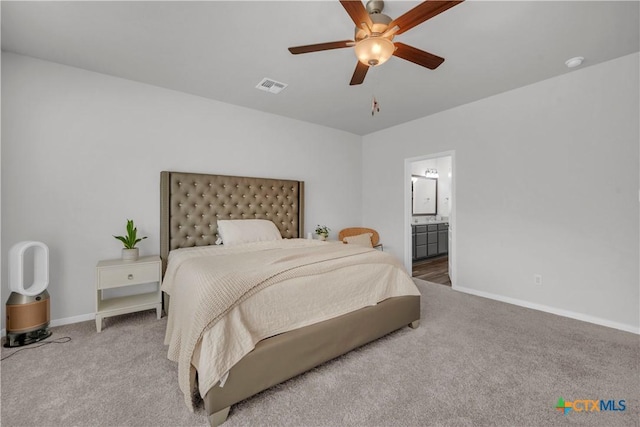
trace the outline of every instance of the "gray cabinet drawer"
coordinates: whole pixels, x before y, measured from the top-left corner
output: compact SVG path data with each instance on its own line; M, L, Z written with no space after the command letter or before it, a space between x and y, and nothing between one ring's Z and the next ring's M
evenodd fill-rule
M444 223L442 224L438 224L438 229L439 231L443 230L447 230L448 228L448 223Z
M427 233L418 233L420 234L416 234L416 241L415 239L416 245L426 245L427 243Z
M433 256L438 254L438 247L437 243L432 243L434 244L428 244L427 247L427 256Z
M438 235L437 231L432 231L434 232L428 232L427 235L427 243L430 244L437 243L438 239Z
M427 226L427 231L431 232L433 231L437 231L438 227L438 225L436 224L430 224L428 225Z
M421 245L423 246L416 246L416 258L423 258L427 256L427 246L425 245Z
M441 254L448 253L448 230L443 230L438 232L438 254Z
M427 226L425 225L415 225L414 228L416 233L423 233L427 231Z

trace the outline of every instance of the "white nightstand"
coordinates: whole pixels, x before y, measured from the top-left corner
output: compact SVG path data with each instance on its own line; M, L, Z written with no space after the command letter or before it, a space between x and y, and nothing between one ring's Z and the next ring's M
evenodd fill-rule
M156 308L157 318L161 319L162 299L160 288L161 276L161 261L159 256L140 257L137 261L107 260L99 261L96 267L96 328L99 333L102 328L102 319L113 316ZM102 290L110 289L154 282L158 282L158 287L156 291L135 295L125 296L106 299L102 299Z

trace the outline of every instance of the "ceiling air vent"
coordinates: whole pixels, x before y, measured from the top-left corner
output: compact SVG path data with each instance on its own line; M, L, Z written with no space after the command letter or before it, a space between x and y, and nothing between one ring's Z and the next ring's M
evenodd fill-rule
M275 94L277 94L287 87L288 85L268 78L264 78L256 87L258 89Z

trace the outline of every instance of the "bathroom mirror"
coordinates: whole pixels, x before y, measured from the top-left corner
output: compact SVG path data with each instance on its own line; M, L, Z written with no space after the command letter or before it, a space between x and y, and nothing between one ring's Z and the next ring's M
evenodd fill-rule
M437 178L427 178L423 176L413 175L412 178L412 215L437 215Z

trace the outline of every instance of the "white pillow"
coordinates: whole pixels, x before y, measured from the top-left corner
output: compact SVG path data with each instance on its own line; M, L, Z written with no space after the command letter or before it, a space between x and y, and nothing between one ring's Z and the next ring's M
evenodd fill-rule
M262 241L282 240L280 232L272 221L259 219L247 219L245 220L220 220L217 222L218 226L218 233L222 240L224 246L231 246L244 243L248 243Z
M371 237L374 235L371 233L365 233L360 235L344 237L343 242L350 244L354 244L363 246L368 247L373 247Z

